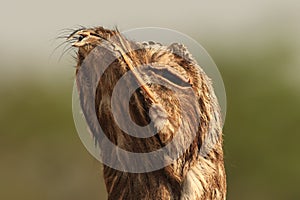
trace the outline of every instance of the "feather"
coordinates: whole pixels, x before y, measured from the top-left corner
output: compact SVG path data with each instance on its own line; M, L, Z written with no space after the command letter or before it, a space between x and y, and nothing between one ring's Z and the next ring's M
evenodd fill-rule
M226 178L224 166L222 144L222 126L220 118L220 109L210 80L184 45L176 43L165 46L155 42L136 42L128 40L117 30L109 30L102 27L96 27L89 29L81 29L72 33L68 39L83 37L73 44L78 50L76 77L83 112L97 144L103 148L103 138L98 135L97 125L100 125L109 140L123 150L138 153L145 153L155 151L168 145L175 137L177 142L169 151L175 151L188 144L188 148L176 159L170 164L158 170L145 173L131 173L114 169L104 164L104 177L108 194L108 199L160 199L185 200L189 199L204 200L209 199L222 200L226 199ZM111 100L114 88L122 77L129 71L133 72L134 81L124 81L124 88L131 88L135 84L141 85L131 96L129 102L129 111L130 117L135 124L156 130L158 134L145 138L135 137L123 131L116 122L111 106ZM127 165L129 160L121 156L120 152L105 152L105 147L103 151L105 158ZM123 112L128 103L123 98L119 98L116 107L116 111L120 117L127 114ZM97 74L102 74L97 85L88 85L97 79ZM95 104L94 108L89 107L88 101L92 96ZM110 65L107 69L101 72L99 66ZM117 95L122 97L127 95L125 89ZM85 68L85 74L79 73L80 68ZM172 158L167 156L162 158L166 161ZM91 118L96 111L97 119ZM139 163L128 163L134 165L142 165ZM121 124L126 125L126 122L121 120ZM148 159L143 164L150 163ZM109 157L112 153L117 156ZM196 131L192 128L196 126Z

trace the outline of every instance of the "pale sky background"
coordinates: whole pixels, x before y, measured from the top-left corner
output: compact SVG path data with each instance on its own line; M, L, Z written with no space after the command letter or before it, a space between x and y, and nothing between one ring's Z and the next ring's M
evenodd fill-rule
M295 58L290 65L292 74L299 68L300 38L300 0L264 0L244 1L238 0L216 1L172 1L164 0L140 1L136 0L120 1L61 1L57 0L47 1L31 0L23 1L10 0L1 3L0 14L1 31L0 36L0 79L12 79L28 73L35 73L42 76L49 74L66 74L73 70L70 66L75 64L68 54L58 63L58 59L63 49L58 49L53 56L49 56L60 41L55 39L63 28L73 28L79 25L90 26L101 25L110 28L118 26L121 31L133 28L150 26L170 28L185 33L194 38L204 46L217 46L213 50L225 56L233 56L226 48L233 49L244 45L246 49L250 49L249 55L269 42L267 38L286 38L286 43L290 44L291 48L295 48Z

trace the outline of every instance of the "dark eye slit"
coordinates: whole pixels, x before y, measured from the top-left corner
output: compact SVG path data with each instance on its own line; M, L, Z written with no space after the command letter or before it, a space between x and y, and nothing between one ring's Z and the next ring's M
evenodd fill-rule
M80 41L85 37L81 35L78 37L78 41Z

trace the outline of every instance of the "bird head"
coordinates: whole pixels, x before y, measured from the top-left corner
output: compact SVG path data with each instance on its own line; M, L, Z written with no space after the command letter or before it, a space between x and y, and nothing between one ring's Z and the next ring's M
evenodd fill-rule
M101 44L101 42L106 41L114 35L115 35L115 31L108 30L103 28L104 27L94 27L96 28L91 28L87 29L83 28L76 30L70 34L67 38L67 41L71 42L72 46L78 48L78 64L79 66L86 57L97 45Z

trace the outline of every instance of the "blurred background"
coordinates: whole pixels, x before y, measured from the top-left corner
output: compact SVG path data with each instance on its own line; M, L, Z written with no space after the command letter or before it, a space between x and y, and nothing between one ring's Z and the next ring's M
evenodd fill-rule
M134 0L130 1L83 1L79 2L54 0L45 2L35 0L2 2L0 10L1 31L0 36L0 183L0 199L46 200L59 199L63 200L102 199L106 198L100 163L89 154L80 141L74 126L71 107L71 97L75 62L69 53L59 59L63 52L63 48L54 49L63 41L55 38L66 28L75 28L79 25L89 26L102 25L108 28L118 26L121 31L138 27L153 26L174 29L187 34L204 46L216 63L223 77L227 93L227 115L224 129L225 139L225 155L228 185L228 200L293 200L300 199L300 168L299 149L300 133L299 129L300 117L300 4L298 0L268 0L240 1L236 0L220 1L189 1L183 2L151 0L147 2Z

